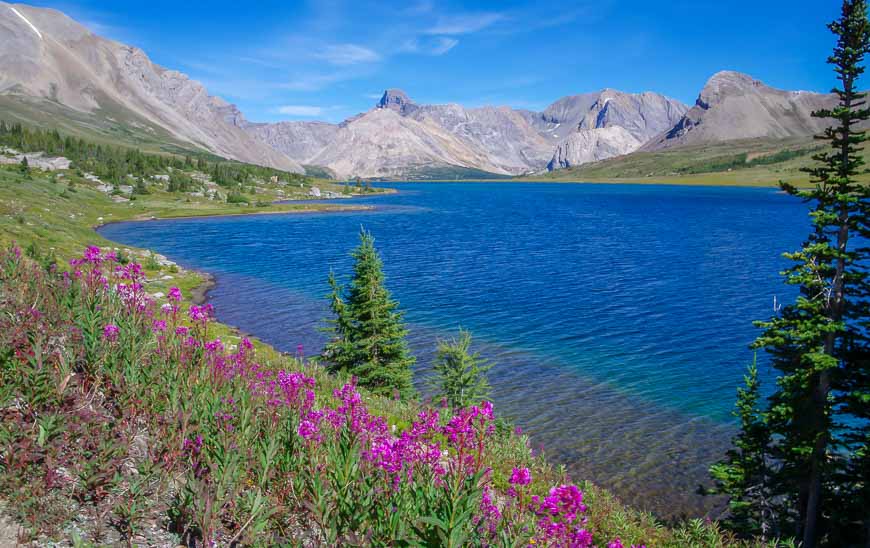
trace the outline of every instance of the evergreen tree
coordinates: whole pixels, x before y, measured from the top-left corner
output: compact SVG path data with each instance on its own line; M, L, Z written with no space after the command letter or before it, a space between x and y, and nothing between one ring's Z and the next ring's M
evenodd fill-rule
M28 160L26 156L24 156L21 161L19 165L19 169L21 173L25 175L29 175L30 170L29 169L29 164Z
M437 356L433 369L437 375L434 383L437 390L436 397L445 399L452 409L458 409L477 404L489 397L490 389L486 375L493 365L482 359L478 353L471 353L470 349L472 340L471 334L467 331L460 329L459 338L448 341L439 341Z
M867 396L866 374L867 370L868 284L868 249L859 238L870 236L868 222L870 189L854 180L863 164L857 147L868 138L856 126L870 117L863 94L858 92L856 82L865 69L861 64L870 47L866 0L844 0L840 18L828 26L838 39L830 60L841 86L833 90L839 100L836 108L814 112L814 116L836 120L819 138L830 143L831 150L813 156L819 165L808 170L815 187L804 191L783 183L783 190L814 205L811 215L813 230L800 250L785 255L795 262L785 273L787 283L801 287L798 300L769 321L758 323L765 331L755 344L771 353L773 366L781 373L766 416L778 467L776 491L788 505L780 517L794 520L794 531L808 548L852 525L845 522L843 495L857 489L866 495L867 478L852 476L861 471L852 469L866 453L867 423L856 419L856 411Z
M333 372L346 372L357 377L359 384L379 394L392 395L395 391L403 398L413 395L411 368L416 359L410 354L405 338L408 333L402 322L402 313L398 311L398 303L392 299L386 288L381 259L374 246L374 238L365 230L361 229L359 247L351 254L355 261L353 277L347 290L339 284L334 275L330 275L329 281L332 291L330 297L334 319L329 321L333 337L324 350L329 370Z
M724 460L710 467L710 473L716 484L713 489L707 490L703 494L720 494L729 496L729 515L723 522L732 530L746 537L760 536L764 541L773 532L773 501L770 472L770 449L771 441L765 418L760 406L760 383L758 379L756 361L752 361L744 378L744 386L738 389L738 399L733 413L740 421L740 431L732 441L734 447L727 452Z

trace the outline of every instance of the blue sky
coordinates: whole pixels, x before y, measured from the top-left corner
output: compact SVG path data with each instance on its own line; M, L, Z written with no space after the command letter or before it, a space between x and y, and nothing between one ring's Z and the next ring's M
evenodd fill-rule
M156 63L184 72L203 82L211 93L235 102L251 121L314 119L337 121L370 108L386 87L401 87L418 103L458 102L467 106L502 105L539 110L560 97L609 87L631 92L657 91L691 104L708 77L720 69L740 70L779 88L828 91L835 82L826 60L834 41L825 24L837 16L838 0L629 1L515 1L463 3L433 0L410 0L403 2L329 0L312 2L253 0L245 3L214 0L209 2L152 0L148 1L36 0L32 4L60 9L102 35L143 48Z

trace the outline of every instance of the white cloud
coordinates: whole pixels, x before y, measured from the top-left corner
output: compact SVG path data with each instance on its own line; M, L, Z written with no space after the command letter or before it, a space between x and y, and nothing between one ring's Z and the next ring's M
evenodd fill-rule
M305 117L314 117L322 115L324 111L323 107L306 105L286 105L276 108L277 112L285 115Z
M505 15L500 13L490 12L481 12L439 17L437 23L426 31L427 34L454 35L473 33L484 29L505 19Z
M459 40L447 37L440 37L437 42L435 46L431 50L432 55L442 55L446 53L456 46L459 42Z
M406 40L399 45L397 51L403 53L437 55L442 55L448 52L459 43L459 40L452 38L443 36L441 37L425 37L421 39L414 38Z
M313 57L324 60L334 65L342 66L376 62L381 59L380 55L376 52L368 48L354 44L338 44L326 46L323 51L315 53Z

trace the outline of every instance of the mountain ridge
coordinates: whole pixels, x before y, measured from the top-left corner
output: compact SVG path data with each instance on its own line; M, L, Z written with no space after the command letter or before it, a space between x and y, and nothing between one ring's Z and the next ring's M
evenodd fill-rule
M373 108L325 129L323 122L281 122L270 124L250 124L245 128L257 137L300 162L323 165L341 177L401 177L403 164L410 173L427 164L433 167L451 166L479 170L505 176L523 175L591 160L607 158L617 153L627 153L639 147L645 140L671 126L689 107L657 93L629 94L610 89L562 98L540 113L503 106L487 106L468 108L456 103L428 105L415 103L402 89L388 87ZM602 139L572 138L572 146L562 146L574 133L625 124L632 137L622 139L618 145L607 139L623 132L617 131L601 132ZM298 142L321 146L321 151L314 154L314 147L300 147ZM378 112L388 111L403 119L402 123ZM431 132L430 139L418 139L425 132ZM287 141L287 135L292 135L299 141Z
M372 108L336 124L316 121L250 122L236 106L210 93L203 85L180 72L154 64L141 49L97 36L58 10L0 2L0 105L27 119L38 119L44 123L98 129L110 139L122 137L137 143L148 141L182 149L199 148L223 157L300 173L303 165L318 166L340 178L400 178L428 172L477 172L509 177L574 167L640 151L651 151L752 138L786 139L818 134L826 123L811 116L812 111L833 105L831 94L783 91L736 71L719 71L708 80L692 107L655 92L627 93L610 88L562 97L539 112L502 106L465 107L459 104L419 104L400 88L387 88Z
M219 156L294 172L304 171L298 163L271 147L253 138L243 130L244 117L237 107L209 93L203 85L180 72L154 64L141 49L100 37L57 10L0 2L0 94L23 101L53 103L107 123L125 121L146 134L162 129L176 141L204 149Z

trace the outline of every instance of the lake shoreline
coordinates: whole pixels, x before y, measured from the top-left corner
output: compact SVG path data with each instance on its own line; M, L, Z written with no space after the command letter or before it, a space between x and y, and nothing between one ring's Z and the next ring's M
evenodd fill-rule
M431 181L427 180L413 181L392 180L376 181L377 183L394 185L415 184L546 184L573 185L605 185L622 186L627 185L660 186L719 188L768 189L779 189L778 183L767 184L712 181L693 180L687 181L676 179L658 179L646 180L624 179L603 179L583 181L537 178L519 178L515 179L470 179L454 181ZM797 188L805 188L801 184Z
M196 305L205 305L208 301L208 294L217 284L217 277L207 271L197 270L195 274L202 278L202 282L191 290L191 302Z
M217 268L222 274L205 284L204 298L218 307L216 316L221 323L252 335L279 351L291 351L298 342L311 349L322 346L321 335L308 333L324 313L316 299L321 288L315 284L329 265L344 273L346 267L336 262L348 252L361 222L380 239L385 265L396 269L389 283L406 309L414 311L407 322L432 329L415 329L414 344L426 365L432 339L450 336L457 320L479 334L478 342L505 371L496 372L493 401L557 461L566 464L572 477L589 478L619 495L627 503L667 519L680 514L717 516L720 507L691 493L707 479L706 468L724 452L733 431L728 423L740 372L734 356L753 338L748 318L761 317L768 306L766 297L748 309L743 293L729 294L724 308L719 290L707 296L711 270L696 261L682 262L672 256L665 263L681 265L681 276L660 272L658 278L671 280L662 287L634 267L663 263L658 249L663 235L675 235L673 220L688 216L698 226L696 238L679 238L682 250L709 261L725 252L708 253L725 243L730 257L737 242L756 242L738 236L756 224L765 225L761 233L786 233L788 223L759 221L781 217L781 208L796 209L772 188L691 188L675 185L537 185L496 187L457 184L452 187L407 182L386 202L366 200L367 207L395 211L399 215L349 215L307 216L264 223L240 220L227 225L200 217L196 225L139 227L100 232L116 241L158 249L199 269ZM585 236L590 228L605 230L611 224L634 260L616 264L623 273L615 287L621 296L640 291L624 307L652 306L640 327L630 318L617 329L619 340L591 337L576 319L595 313L568 301L553 300L574 336L557 340L532 324L526 327L544 340L525 352L516 316L505 317L513 303L541 302L540 283L519 284L529 294L513 294L519 280L534 280L540 269L523 267L537 263L512 260L517 254L538 256L555 242L571 257L594 250ZM710 353L707 335L684 345L665 344L642 333L673 328L672 315L659 308L665 288L668 302L691 302L680 310L704 310L704 315L742 308L731 335L716 354L709 382L695 383L683 364L697 363L696 352ZM483 239L499 271L486 276L486 284L508 282L494 291L508 300L491 306L484 317L474 312L440 313L445 325L431 323L438 313L413 296L435 286L445 298L476 301L475 292L465 293L469 287L484 287L476 276L452 288L430 285L437 273L425 265L445 265L435 269L442 282L456 275L460 281L475 269L465 246L450 243ZM736 255L751 257L754 272L772 272L776 289L762 288L761 293L779 292L777 255L757 254L770 246L752 243ZM209 251L209 242L224 242L222 234L233 234L227 252L245 258L240 269ZM589 284L569 273L557 252L548 270L580 291ZM610 278L608 247L593 247L604 254L588 264L589 276ZM442 241L443 256L433 258L417 247ZM281 312L264 321L257 311L281 301ZM593 310L615 310L613 300L602 292ZM258 273L270 271L271 264L281 264L279 278L259 279ZM529 232L522 227L539 225L541 212L549 219L546 230ZM544 323L537 310L523 308L515 313ZM718 220L712 231L701 228L712 212ZM519 252L497 243L517 240L524 245ZM539 403L544 400L561 401L558 412ZM685 391L690 396L674 403L674 391ZM484 204L487 211L501 211L490 218L479 214ZM620 442L611 437L614 431L624 432ZM547 234L544 248L535 235ZM510 278L498 272L519 269ZM412 282L422 275L430 284ZM731 275L743 279L745 268ZM531 373L541 382L529 383ZM675 336L687 334L681 326ZM299 276L310 281L291 282Z

